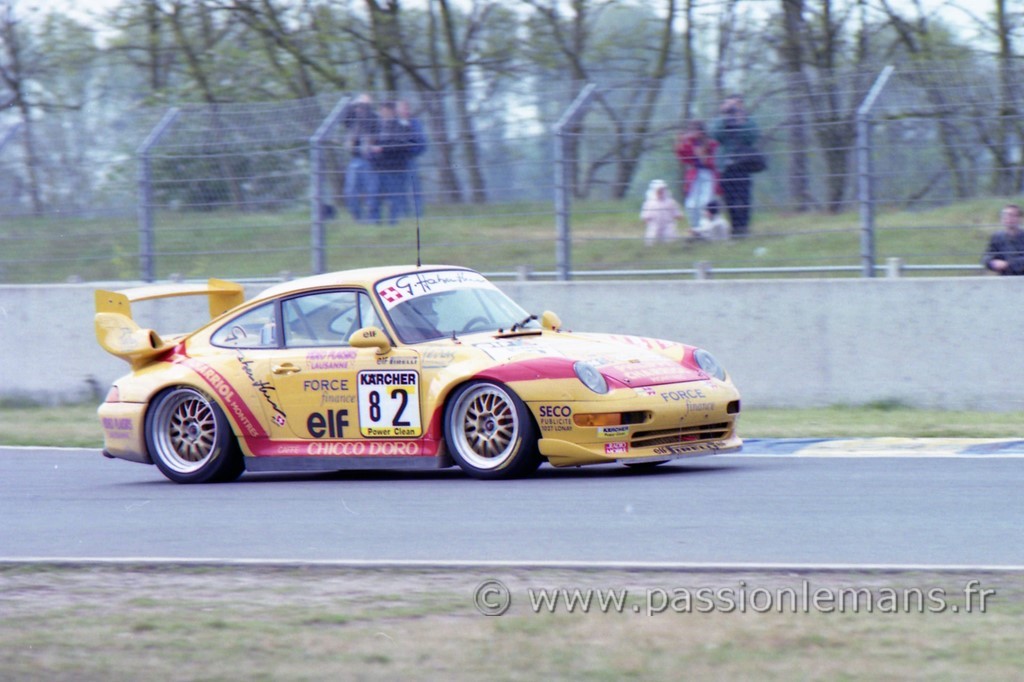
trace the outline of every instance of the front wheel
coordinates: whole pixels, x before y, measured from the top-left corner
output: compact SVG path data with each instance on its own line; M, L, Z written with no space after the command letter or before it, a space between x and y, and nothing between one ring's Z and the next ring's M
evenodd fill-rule
M244 469L244 462L228 420L217 403L198 390L186 386L166 390L157 396L146 416L146 439L151 458L165 476L176 483L199 483L232 481L240 476Z
M454 459L464 471L475 478L484 479L511 478L526 475L536 470L542 461L537 449L537 430L525 405L512 391L502 385L488 381L478 381L461 386L448 401L445 413L444 428L447 446Z

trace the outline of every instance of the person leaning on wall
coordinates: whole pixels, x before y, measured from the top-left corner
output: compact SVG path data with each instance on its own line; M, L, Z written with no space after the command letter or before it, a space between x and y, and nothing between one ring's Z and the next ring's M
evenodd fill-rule
M1001 210L1001 224L1003 229L992 235L989 241L988 247L982 259L983 265L989 270L1001 275L1024 275L1024 232L1021 228L1022 216L1022 210L1020 206L1015 204L1008 204Z

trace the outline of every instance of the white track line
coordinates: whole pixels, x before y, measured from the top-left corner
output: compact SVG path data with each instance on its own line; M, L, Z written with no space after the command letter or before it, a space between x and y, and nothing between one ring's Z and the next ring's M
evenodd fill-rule
M574 561L428 560L319 560L140 557L104 558L86 557L0 557L0 567L34 565L78 567L127 566L165 567L184 566L213 566L229 568L312 568L361 569L471 570L484 569L553 569L595 571L611 570L657 572L901 572L929 571L934 572L962 572L1017 573L1024 572L1024 565L914 564L800 563L670 562Z

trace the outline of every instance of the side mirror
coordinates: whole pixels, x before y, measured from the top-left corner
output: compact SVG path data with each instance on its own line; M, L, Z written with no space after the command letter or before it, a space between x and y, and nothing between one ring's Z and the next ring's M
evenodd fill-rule
M557 331L561 328L561 319L553 312L549 310L548 311L544 311L540 319L540 323L543 329Z
M349 342L352 347L357 348L377 348L377 355L383 355L387 353L391 350L391 345L386 334L380 328L371 326L358 329L350 337Z

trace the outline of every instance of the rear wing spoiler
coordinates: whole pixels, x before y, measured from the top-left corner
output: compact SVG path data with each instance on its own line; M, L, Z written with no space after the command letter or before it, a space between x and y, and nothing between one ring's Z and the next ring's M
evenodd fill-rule
M133 302L166 298L204 295L208 297L209 312L211 320L244 302L244 288L241 284L217 279L210 279L207 283L150 285L121 291L97 290L95 296L95 329L98 343L108 352L127 361L136 369L146 364L151 358L173 347L175 341L165 341L153 330L141 329L133 319L131 308Z
M211 319L241 304L244 300L244 287L237 283L212 278L205 283L166 284L145 286L119 291L96 290L96 313L119 313L131 317L130 306L132 302L165 298L204 295L208 296Z

